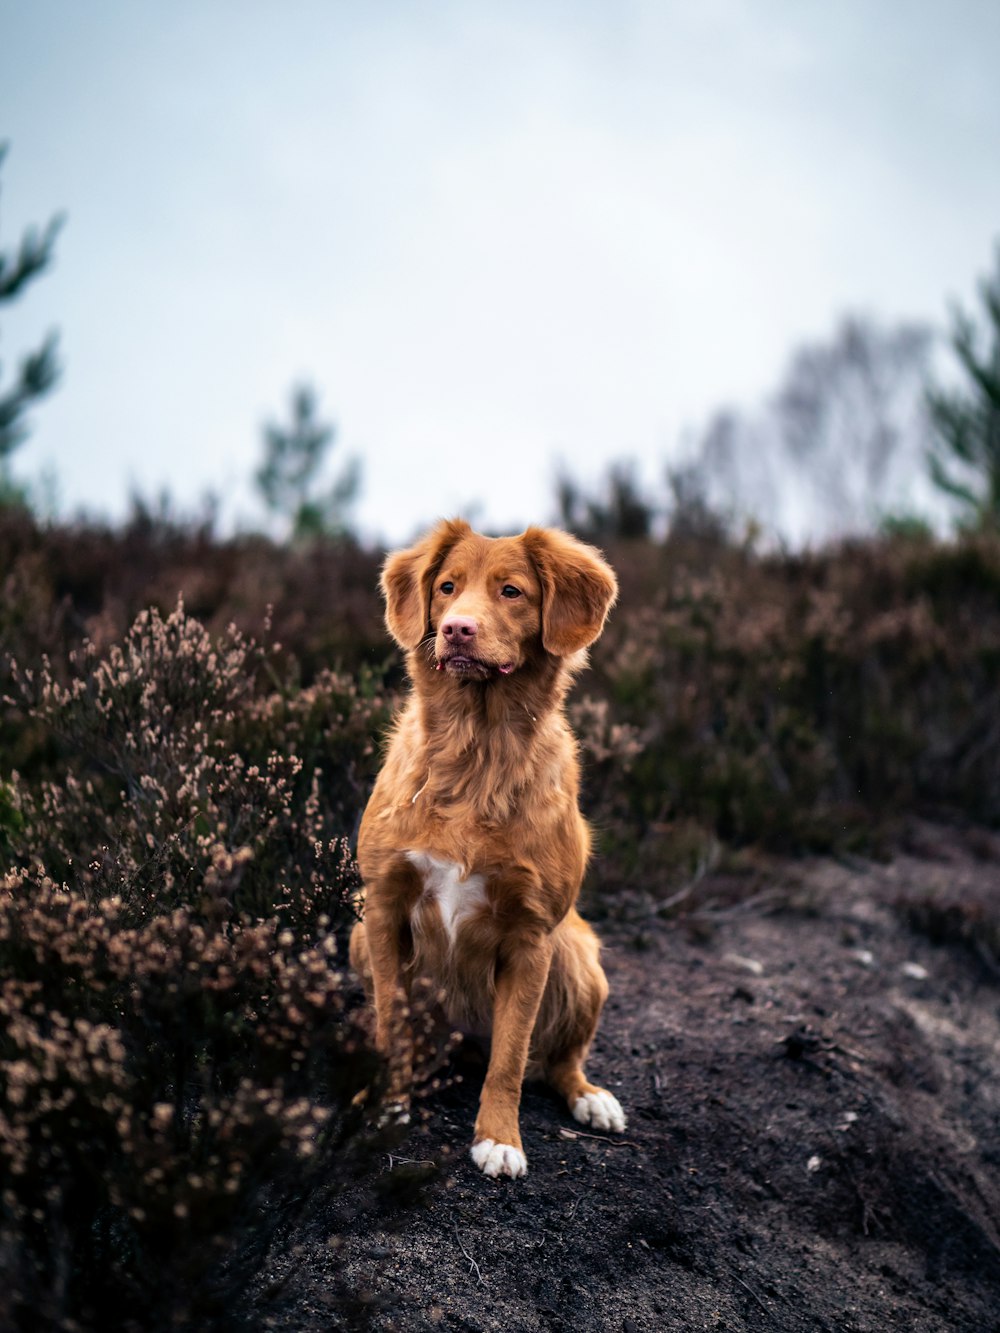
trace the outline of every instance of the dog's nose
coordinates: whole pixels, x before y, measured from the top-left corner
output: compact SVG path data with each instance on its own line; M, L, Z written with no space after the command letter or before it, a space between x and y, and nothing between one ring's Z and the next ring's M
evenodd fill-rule
M460 642L464 640L469 640L475 637L478 631L478 624L474 618L466 616L450 616L441 624L441 631L447 640L454 642Z

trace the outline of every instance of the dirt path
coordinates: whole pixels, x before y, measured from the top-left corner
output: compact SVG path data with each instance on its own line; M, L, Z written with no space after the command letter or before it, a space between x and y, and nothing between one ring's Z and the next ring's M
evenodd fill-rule
M621 920L601 923L612 994L591 1060L592 1074L618 1094L631 1118L624 1137L585 1135L543 1089L526 1090L521 1121L530 1174L519 1182L486 1180L466 1160L481 1070L463 1067L463 1080L435 1098L428 1128L411 1135L401 1154L420 1161L447 1152L442 1180L419 1206L373 1216L353 1200L313 1221L268 1275L284 1283L279 1297L261 1303L261 1319L281 1330L360 1326L362 1314L338 1325L325 1302L339 1271L357 1297L374 1300L373 1327L388 1330L574 1330L803 1330L997 1333L1000 1321L1000 987L988 967L963 945L936 945L909 927L894 904L904 894L952 892L1000 901L1000 862L977 859L960 840L943 834L927 854L877 864L784 863L738 894L723 882L699 885L697 913L669 922L632 903ZM383 1176L412 1168L386 1159Z

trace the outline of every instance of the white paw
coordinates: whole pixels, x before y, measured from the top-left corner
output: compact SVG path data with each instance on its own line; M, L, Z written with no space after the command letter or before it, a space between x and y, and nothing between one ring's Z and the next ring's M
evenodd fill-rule
M611 1094L603 1089L595 1092L583 1094L572 1106L572 1114L578 1122L591 1125L595 1129L622 1132L626 1129L626 1116L618 1100Z
M471 1149L471 1155L474 1162L487 1176L494 1177L504 1175L515 1178L525 1175L527 1171L527 1160L522 1151L510 1145L498 1143L488 1138L475 1143Z

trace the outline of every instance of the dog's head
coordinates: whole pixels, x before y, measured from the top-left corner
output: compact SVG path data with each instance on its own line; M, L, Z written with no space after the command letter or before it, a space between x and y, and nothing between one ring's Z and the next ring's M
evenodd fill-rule
M388 556L380 581L386 601L386 621L391 634L403 648L411 650L426 642L430 665L457 678L486 681L509 677L541 656L568 659L597 639L618 593L615 575L597 550L560 531L533 527L518 536L492 539L477 534L462 520L443 521L412 548Z

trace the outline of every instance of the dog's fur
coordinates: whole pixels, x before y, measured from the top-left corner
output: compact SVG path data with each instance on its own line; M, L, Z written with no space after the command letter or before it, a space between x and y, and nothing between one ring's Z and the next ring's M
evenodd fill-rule
M350 957L374 1001L377 1045L390 1060L394 1094L405 1101L412 1070L412 1038L405 1020L408 995L416 977L428 977L443 993L448 1022L492 1041L475 1129L472 1158L488 1175L520 1176L527 1170L517 1120L524 1074L544 1077L564 1097L577 1120L601 1129L624 1130L625 1118L615 1097L587 1081L582 1067L608 992L596 936L574 909L590 848L589 831L579 811L577 749L563 712L564 696L618 594L614 574L597 551L562 532L531 527L518 537L488 539L457 520L440 522L418 545L388 557L381 579L389 631L406 652L413 691L399 718L361 826L358 855L366 890L364 919L353 932Z

